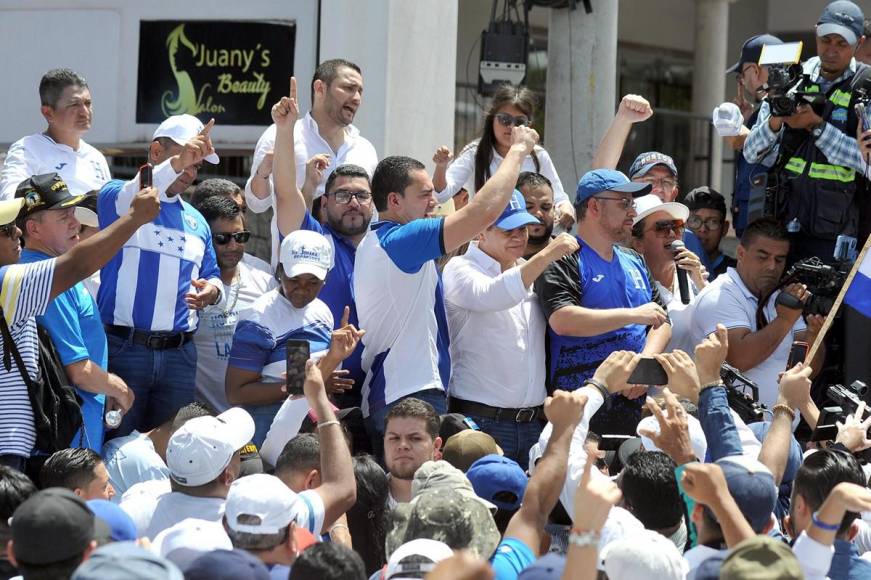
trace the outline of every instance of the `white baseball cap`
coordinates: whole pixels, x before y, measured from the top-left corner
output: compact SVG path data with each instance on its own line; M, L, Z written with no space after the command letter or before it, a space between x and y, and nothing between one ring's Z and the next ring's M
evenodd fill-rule
M426 573L430 571L435 564L452 556L454 552L449 546L442 542L426 538L419 538L405 543L398 547L390 556L384 576L385 580L402 580L422 577L421 572ZM415 563L402 563L402 560L411 557L417 557ZM428 558L432 563L421 563L419 557Z
M324 281L333 264L333 248L330 242L322 235L316 232L305 230L298 230L285 237L281 244L280 251L280 262L284 271L284 275L290 278L308 273L313 275Z
M188 486L200 486L215 480L229 464L233 455L251 440L255 431L254 421L248 412L238 407L233 407L215 417L207 416L190 419L170 437L166 453L167 464L172 480L181 485Z
M159 556L168 559L183 569L204 553L219 549L224 550L233 550L233 545L221 523L217 522L194 518L188 518L162 531L156 535L150 549Z
M648 194L635 199L635 207L637 214L633 220L633 226L649 215L658 212L663 211L669 214L673 219L677 220L686 221L689 216L689 208L681 203L673 202L664 202L655 194Z
M297 494L276 476L265 474L253 474L234 481L229 490L225 505L225 517L228 527L237 532L256 534L276 534L288 526L294 518L293 507L297 500Z
M183 146L189 141L203 130L204 126L200 120L189 114L173 115L160 124L153 134L152 140L163 137L172 139L176 143ZM205 160L212 164L219 164L219 157L213 152L205 157Z
M635 530L612 542L602 549L600 559L609 578L635 578L654 577L660 580L683 580L689 570L689 565L675 545L666 537L649 529Z

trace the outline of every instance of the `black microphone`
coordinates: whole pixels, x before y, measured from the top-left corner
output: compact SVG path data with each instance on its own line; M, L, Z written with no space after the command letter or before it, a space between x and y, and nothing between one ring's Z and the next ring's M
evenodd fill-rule
M679 289L682 304L689 304L690 302L688 275L687 271L676 265L676 267ZM676 254L685 249L685 244L680 240L674 240L671 244L671 248L675 254Z

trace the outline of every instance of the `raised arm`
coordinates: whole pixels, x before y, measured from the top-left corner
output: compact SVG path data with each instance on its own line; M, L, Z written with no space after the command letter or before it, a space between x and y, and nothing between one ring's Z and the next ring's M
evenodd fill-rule
M299 115L299 108L297 98L297 85L295 77L290 78L290 97L284 97L272 107L272 117L276 127L276 135L274 147L273 177L275 196L275 212L278 229L281 235L285 236L299 228L305 216L306 206L302 193L297 186L296 165L294 150L294 127Z
M792 425L794 418L794 409L801 407L806 399L810 397L811 382L810 378L813 368L799 364L784 373L780 378L778 400L772 410L773 416L770 427L764 440L758 457L759 461L771 470L776 485L780 485L785 471L792 439Z
M681 482L681 487L696 503L706 506L712 511L722 530L724 539L729 548L733 548L739 543L756 535L752 528L743 515L734 499L729 492L725 478L720 466L712 463L693 463L685 466Z
M530 152L538 140L538 132L528 127L514 127L512 131L512 145L503 162L495 173L476 194L467 206L445 218L443 232L444 250L449 253L472 239L496 220L508 204L515 186L523 160Z
M653 115L653 111L648 101L641 96L629 94L623 97L620 103L616 114L600 143L592 162L591 168L608 168L613 169L617 166L633 124L647 120Z

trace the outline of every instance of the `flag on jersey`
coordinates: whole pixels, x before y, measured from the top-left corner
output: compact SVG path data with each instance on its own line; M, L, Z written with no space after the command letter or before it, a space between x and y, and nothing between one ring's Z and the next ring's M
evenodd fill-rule
M844 302L861 313L867 318L871 318L871 252L866 251L853 279L844 297Z

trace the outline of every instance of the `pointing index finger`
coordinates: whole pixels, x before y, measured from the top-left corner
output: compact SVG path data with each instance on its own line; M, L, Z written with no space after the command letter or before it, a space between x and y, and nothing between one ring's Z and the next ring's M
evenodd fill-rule
M296 100L297 96L297 84L296 79L293 75L290 79L289 97L295 100Z
M209 135L209 134L215 123L215 119L211 118L207 124L202 129L199 134L202 135Z

